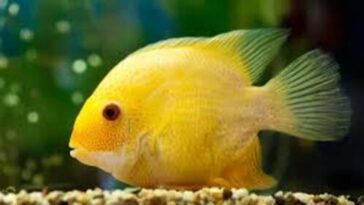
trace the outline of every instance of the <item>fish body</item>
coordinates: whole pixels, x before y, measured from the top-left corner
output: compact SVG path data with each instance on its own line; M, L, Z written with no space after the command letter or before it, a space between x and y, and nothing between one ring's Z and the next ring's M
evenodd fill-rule
M309 52L296 60L264 86L254 86L288 34L284 31L271 29L233 31L210 38L177 38L156 43L141 49L125 58L109 72L86 102L76 120L70 142L71 155L86 164L98 167L112 174L115 178L132 185L147 187L188 188L192 189L208 186L241 187L262 189L274 186L275 180L264 173L261 167L261 156L258 132L262 130L275 130L306 139L317 140L334 140L343 136L348 129L350 116L350 109L348 100L338 88L338 75L335 64L330 57L318 51Z

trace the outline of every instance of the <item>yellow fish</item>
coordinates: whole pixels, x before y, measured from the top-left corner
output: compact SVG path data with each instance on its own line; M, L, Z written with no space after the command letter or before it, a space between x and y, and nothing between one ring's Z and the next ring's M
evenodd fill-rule
M95 166L110 173L117 179L132 185L152 188L159 187L193 189L212 186L241 187L260 189L269 188L275 184L275 180L264 173L261 167L261 156L258 132L262 130L272 130L285 133L305 139L323 141L340 139L349 129L351 111L348 99L342 93L338 86L339 76L337 64L327 55L317 50L306 53L294 61L263 86L255 85L287 36L287 31L276 29L258 29L233 31L208 38L202 37L176 38L155 43L139 50L128 56L113 68L102 81L85 103L75 122L70 142L71 156L88 165Z

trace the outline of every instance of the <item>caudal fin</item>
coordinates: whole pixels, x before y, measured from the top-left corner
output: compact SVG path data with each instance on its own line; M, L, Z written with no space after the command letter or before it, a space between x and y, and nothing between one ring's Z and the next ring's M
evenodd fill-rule
M341 91L338 84L340 78L337 65L328 55L324 54L318 50L314 50L305 54L297 59L293 62L266 85L266 87L273 96L272 105L271 119L268 124L269 129L276 130L306 139L322 141L335 140L339 139L345 135L349 129L350 123L351 112L349 100Z

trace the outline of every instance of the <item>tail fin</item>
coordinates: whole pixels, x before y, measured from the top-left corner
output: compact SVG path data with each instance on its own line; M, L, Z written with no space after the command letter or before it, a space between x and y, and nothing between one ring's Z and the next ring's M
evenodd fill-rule
M289 134L306 139L322 141L335 140L339 139L345 135L349 129L350 123L351 112L349 100L341 91L338 86L339 76L337 64L327 55L317 50L315 50L305 54L297 59L293 62L267 84L265 88L269 90L270 93L274 95L271 106L272 112L268 125L269 129L280 131Z

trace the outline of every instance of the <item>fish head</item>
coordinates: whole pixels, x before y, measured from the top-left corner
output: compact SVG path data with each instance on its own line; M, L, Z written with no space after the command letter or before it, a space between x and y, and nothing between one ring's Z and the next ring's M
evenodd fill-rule
M122 176L123 174L121 170L126 173L132 167L138 156L136 149L138 138L142 135L141 128L143 126L139 108L135 98L125 94L126 92L122 92L122 85L118 85L113 87L105 86L99 86L89 98L87 99L75 121L69 144L71 150L70 155L86 165L94 166L112 174L115 177L124 181Z
M170 56L161 58L166 52L159 51L136 54L128 57L113 68L104 78L100 83L91 96L87 99L75 121L69 145L71 148L71 156L77 159L86 165L95 166L105 171L110 173L116 178L127 183L132 184L127 179L128 172L133 174L133 168L135 164L141 157L148 158L153 156L144 153L149 153L150 149L154 149L150 144L148 136L154 136L159 130L163 121L162 117L165 112L165 99L171 99L173 98L169 93L168 83L174 80L178 73L174 73L172 68L178 63ZM182 61L178 61L180 66L182 68Z

